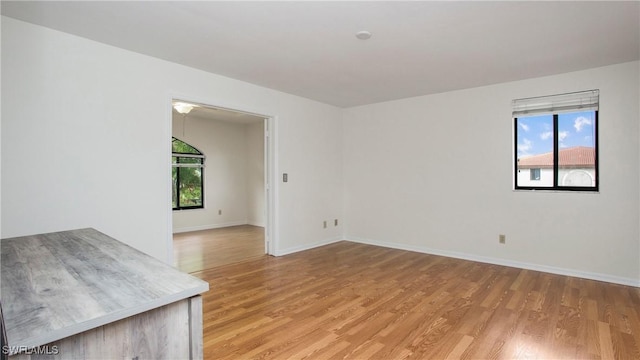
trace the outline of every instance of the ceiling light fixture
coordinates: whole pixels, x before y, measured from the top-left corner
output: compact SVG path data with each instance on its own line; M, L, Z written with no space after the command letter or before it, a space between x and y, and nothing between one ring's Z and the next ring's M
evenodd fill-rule
M173 105L174 109L179 113L185 115L189 113L193 108L198 107L198 105L191 104L183 102L177 102L173 103Z
M361 40L365 40L369 39L372 35L371 32L364 30L356 33L355 37Z

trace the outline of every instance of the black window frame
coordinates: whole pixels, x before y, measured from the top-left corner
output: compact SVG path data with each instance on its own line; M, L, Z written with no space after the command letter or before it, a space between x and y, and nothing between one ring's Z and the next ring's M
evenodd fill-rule
M590 110L594 112L594 178L595 186L567 186L558 184L559 152L559 141L558 118L559 112L548 113L553 116L553 186L522 186L518 185L518 121L519 117L513 117L514 137L514 185L515 190L565 191L586 192L599 192L599 142L598 138L599 116L599 110ZM574 111L566 111L563 113L581 112L585 111L580 109Z
M183 210L202 209L204 208L205 200L205 186L204 177L205 179L204 169L205 155L197 148L183 140L173 137L172 138L172 169L176 168L176 176L175 181L172 177L172 193L175 193L176 199L176 206L172 206L172 210L177 211ZM186 166L180 166L180 164L195 164L200 166L195 166L200 168L200 177L201 201L200 205L196 205L184 206L180 204L180 188L177 183L180 181L180 173L182 168L186 168ZM194 152L173 152L173 142L180 141L194 150ZM186 159L194 159L199 159L199 164L195 163L191 160L187 162L180 162ZM194 166L189 166L189 168L193 168ZM173 160L175 157L175 163Z

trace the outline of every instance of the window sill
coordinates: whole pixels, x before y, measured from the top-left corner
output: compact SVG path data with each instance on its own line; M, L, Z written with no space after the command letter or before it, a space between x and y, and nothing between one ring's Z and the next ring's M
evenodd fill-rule
M550 190L528 189L512 189L512 192L519 193L553 193L574 194L600 194L600 190L592 191L584 191L566 190L562 190L556 189Z

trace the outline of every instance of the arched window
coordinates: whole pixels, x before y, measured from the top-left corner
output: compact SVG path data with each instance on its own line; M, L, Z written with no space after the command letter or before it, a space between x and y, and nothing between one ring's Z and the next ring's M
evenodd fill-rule
M172 140L172 179L173 183L172 200L173 210L177 210L203 208L204 190L203 182L204 164L205 156L201 151L181 140L174 137Z

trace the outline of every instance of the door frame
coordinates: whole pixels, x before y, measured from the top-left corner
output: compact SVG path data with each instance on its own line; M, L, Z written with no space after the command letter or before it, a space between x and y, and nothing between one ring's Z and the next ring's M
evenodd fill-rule
M173 212L171 204L172 185L171 174L171 160L172 148L171 143L173 115L173 101L178 100L218 109L260 117L264 119L264 129L263 133L264 145L264 190L265 202L264 206L265 232L265 254L273 256L278 248L279 231L278 226L278 189L277 174L278 166L277 161L278 157L277 134L277 116L264 114L259 112L243 109L239 106L226 106L213 101L198 99L192 96L173 94L168 97L167 103L165 127L167 135L167 147L165 160L167 164L167 200L168 234L166 242L167 250L167 262L173 266Z

